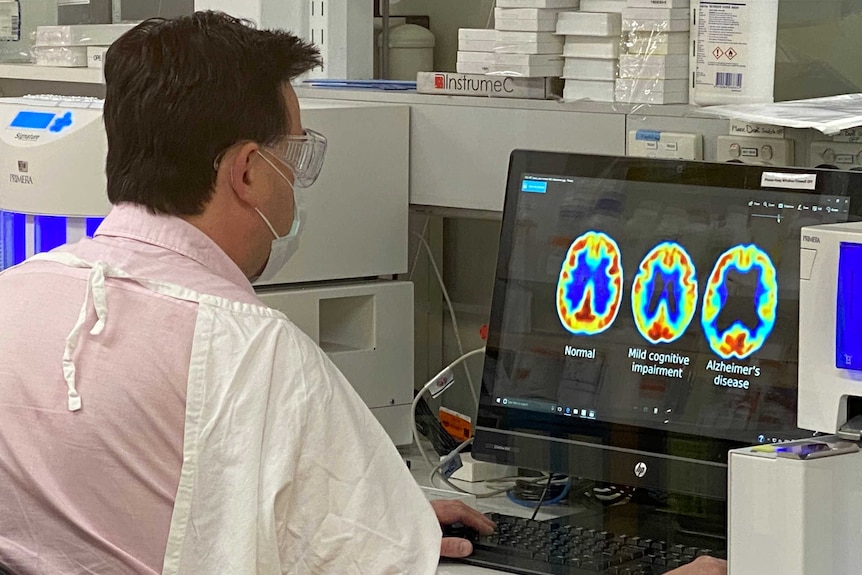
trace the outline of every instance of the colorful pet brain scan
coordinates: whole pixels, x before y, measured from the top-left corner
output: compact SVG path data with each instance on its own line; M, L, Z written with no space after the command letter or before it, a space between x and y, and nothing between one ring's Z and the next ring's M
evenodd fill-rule
M680 244L672 242L664 242L654 247L643 259L633 281L631 298L632 310L636 326L641 335L651 343L656 344L673 342L684 334L695 314L698 298L698 285L695 266L690 256Z
M723 359L745 359L760 348L765 342L773 329L777 315L778 287L776 270L768 254L754 244L736 246L721 254L707 282L702 309L702 328L712 350ZM719 330L718 319L728 300L728 274L732 271L743 275L756 274L755 290L753 304L759 322L752 330L737 319L724 329Z
M610 327L616 318L621 306L623 291L623 271L619 246L611 237L601 232L590 231L576 238L571 244L561 267L557 290L557 309L559 318L562 324L569 332L579 335L593 335L601 333Z

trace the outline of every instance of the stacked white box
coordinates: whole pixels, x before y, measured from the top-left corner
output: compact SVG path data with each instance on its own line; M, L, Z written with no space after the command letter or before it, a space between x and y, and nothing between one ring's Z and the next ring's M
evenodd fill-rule
M495 19L495 29L503 31L548 32L553 32L556 28L558 9L528 8L502 8L498 7L494 9Z
M628 6L622 12L622 27L624 39L624 53L621 57L619 78L615 90L616 101L630 103L687 103L689 99L689 81L690 77L689 52L691 10L689 0L628 0Z
M135 24L101 24L97 25L75 25L37 26L32 51L33 60L36 65L64 67L100 67L103 54L112 43L123 34L133 28Z
M566 40L563 52L565 59L563 74L565 80L564 99L569 100L587 99L598 101L614 101L618 62L620 50L621 16L620 12L608 12L604 11L590 12L560 12L557 24L557 33L565 36ZM582 0L582 9L612 8L616 0Z
M495 30L483 29L464 29L459 29L458 38L458 47L456 69L458 73L471 74L482 74L490 72L494 63L494 49L496 34Z
M475 29L461 28L458 33L458 50L466 52L493 52L496 38L496 31L491 29Z
M540 78L559 77L563 72L563 40L554 33L557 28L557 17L561 10L577 8L578 1L524 0L516 0L502 3L498 2L494 12L494 27L497 31L496 44L494 48L495 59L494 71L499 74Z
M621 13L623 9L627 7L627 0L581 0L580 10L586 12Z
M559 9L576 10L579 8L580 0L496 0L496 7L505 8L530 8Z
M499 0L494 11L496 35L494 72L505 75L514 75L528 77L558 77L562 75L563 69L562 49L564 40L555 34L558 16L561 11L577 9L580 0Z

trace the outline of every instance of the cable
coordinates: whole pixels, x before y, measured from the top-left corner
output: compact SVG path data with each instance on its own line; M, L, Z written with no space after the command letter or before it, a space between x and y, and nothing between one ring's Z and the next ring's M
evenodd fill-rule
M570 477L551 474L550 481L547 491L540 489L536 482L517 482L516 486L507 494L508 498L513 502L519 505L531 508L541 507L545 505L552 505L562 502L568 495L572 486L572 481Z
M416 412L416 428L419 433L429 439L434 450L440 458L445 456L457 448L460 442L453 437L444 427L439 420L437 415L434 414L426 401L423 398L418 401Z
M539 498L539 502L536 506L530 519L535 520L537 514L544 500L550 486L553 480L553 474L550 474L542 492Z
M415 443L421 455L430 467L434 468L435 466L428 457L421 444L418 431L416 425L416 410L420 399L425 392L438 383L441 378L446 375L449 370L463 361L474 355L484 353L485 348L481 347L462 355L447 366L430 379L416 395L412 403L410 414L411 414L411 427Z
M463 356L464 352L453 305L438 267L429 244L424 237L420 236L414 232L411 232L417 236L428 254L430 262L437 278L449 310L458 351ZM472 392L474 401L478 408L479 395L471 376L468 367L465 365L464 367L468 383Z
M418 262L422 249L421 243L417 246L415 255L409 272L407 277L408 281L412 281ZM425 218L421 233L418 235L422 238L424 238L426 234L430 219L430 215L426 215Z
M472 495L478 498L487 498L508 492L510 488L499 489L489 492L478 494L465 490L454 484L447 477L440 473L441 468L446 465L456 456L468 446L472 444L473 440L472 438L462 443L458 448L441 460L440 464L433 467L429 475L429 483L433 488L435 475L439 474L444 483L452 489L458 492Z

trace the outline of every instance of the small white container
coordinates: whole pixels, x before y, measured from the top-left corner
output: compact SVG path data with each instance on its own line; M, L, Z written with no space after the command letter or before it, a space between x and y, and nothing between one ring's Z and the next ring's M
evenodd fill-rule
M434 71L434 55L435 37L427 28L412 24L403 24L391 28L389 35L389 70L388 79L396 80L415 81L417 72L425 72ZM378 46L382 47L383 40L382 33L378 38Z
M694 100L699 105L741 104L748 103L767 103L773 100L778 11L778 0L740 0L730 3L701 0L696 7L697 34L696 39L696 67L694 79Z

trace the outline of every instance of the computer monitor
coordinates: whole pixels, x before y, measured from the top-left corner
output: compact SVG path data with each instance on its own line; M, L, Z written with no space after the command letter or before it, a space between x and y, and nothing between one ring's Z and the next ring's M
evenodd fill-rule
M796 428L800 227L813 224L859 220L862 213L862 173L529 151L516 151L511 154L479 409L473 449L475 458L690 498L723 502L727 494L727 450L744 445L777 442L812 434Z

